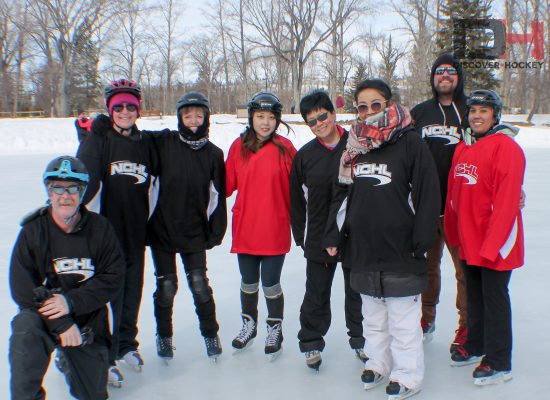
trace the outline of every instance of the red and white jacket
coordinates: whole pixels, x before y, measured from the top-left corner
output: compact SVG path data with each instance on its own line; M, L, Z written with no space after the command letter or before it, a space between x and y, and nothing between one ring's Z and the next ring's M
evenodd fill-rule
M289 178L292 162L296 150L289 140L279 135L275 134L280 143L288 150L288 154L284 157L280 154L279 149L271 141L266 144L256 153L249 153L246 159L242 157L240 137L234 141L230 148L226 164L226 194L228 198L236 189L237 193L236 200L232 210L233 214L232 225L232 243L231 252L236 253L258 255L275 255L286 254L290 249L291 242L290 229L290 201Z
M461 142L456 149L448 179L448 192L445 210L445 232L450 245L459 247L459 257L468 264L485 267L499 271L506 271L522 266L524 262L524 237L521 211L519 205L525 168L525 157L521 148L509 135L509 128L501 125L471 145Z

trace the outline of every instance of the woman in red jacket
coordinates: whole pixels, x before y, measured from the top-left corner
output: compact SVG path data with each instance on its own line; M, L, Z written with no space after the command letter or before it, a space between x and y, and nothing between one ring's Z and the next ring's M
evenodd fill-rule
M496 93L486 90L476 90L468 100L468 118L470 127L465 133L464 141L457 146L448 180L449 185L445 211L445 232L451 246L458 246L466 281L468 304L468 337L464 346L458 346L452 353L453 365L460 366L480 362L473 372L474 383L479 386L511 380L512 325L511 320L511 309L508 286L512 270L523 265L524 253L523 229L520 205L520 197L525 168L525 157L520 147L511 137L515 135L514 128L499 124L502 106L501 100Z
M233 347L239 350L246 348L257 334L258 296L260 275L268 311L265 353L273 358L278 354L283 339L281 325L283 317L284 301L280 278L285 255L290 250L290 210L289 177L293 157L296 151L291 142L275 132L281 123L288 127L281 119L282 104L274 94L267 92L260 92L253 96L248 105L249 126L241 136L231 146L226 164L226 193L229 198L234 191L238 191L233 209L232 232L233 239L231 253L237 253L241 279L241 300L243 327L232 343Z

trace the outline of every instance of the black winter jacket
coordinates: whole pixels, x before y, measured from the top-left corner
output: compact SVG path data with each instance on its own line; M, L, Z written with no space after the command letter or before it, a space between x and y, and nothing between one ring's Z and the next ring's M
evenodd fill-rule
M95 342L108 345L110 340L107 304L115 297L121 286L125 269L123 255L111 224L103 217L80 207L82 219L71 233L64 233L51 218L51 207L42 207L33 217L26 220L19 234L12 253L9 274L11 294L20 309L36 309L33 289L43 285L50 289L60 289L70 306L70 314L57 319L42 318L44 322L52 334L62 334L75 322L79 328L89 327L93 330Z
M295 242L304 249L304 258L321 263L332 263L337 262L339 257L332 257L322 248L322 242L329 214L332 198L333 182L338 173L339 162L347 143L348 133L340 128L344 132L335 148L331 150L325 146L316 138L305 144L294 156L290 177L291 219L292 232Z
M345 186L335 181L333 199L322 248L339 246L343 265L352 269L352 287L358 292L378 297L400 297L419 294L425 286L426 272L425 254L435 240L438 224L438 213L440 208L438 180L434 163L427 147L416 133L413 127L409 126L396 135L391 142L378 149L359 156L353 165L353 184Z
M79 147L77 157L83 161L87 167L90 174L90 182L83 201L90 210L98 212L106 217L112 224L126 254L142 253L145 245L147 221L149 216L149 194L151 179L151 175L156 175L157 164L156 153L150 137L141 134L135 125L131 135L127 137L120 134L112 128L112 123L109 117L102 115L93 120L91 135Z
M202 251L212 248L222 242L227 226L227 212L225 190L225 168L223 151L210 142L198 150L194 150L181 140L177 131L166 130L159 133L144 131L145 134L151 134L158 153L158 200L148 225L147 245L166 252L182 252L186 253Z

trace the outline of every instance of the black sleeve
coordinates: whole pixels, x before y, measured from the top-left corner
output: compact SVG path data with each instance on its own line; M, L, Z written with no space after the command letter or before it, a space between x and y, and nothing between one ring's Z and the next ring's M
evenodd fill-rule
M92 278L86 281L80 286L67 292L65 295L71 305L71 313L78 316L92 312L102 307L110 301L113 300L121 287L124 279L125 267L123 254L113 228L106 220L100 222L102 225L100 233L93 238L102 241L97 244L97 256L94 257L96 272Z
M304 240L306 224L307 201L304 194L303 188L302 163L302 158L300 154L297 154L293 160L290 176L290 208L291 226L293 235L295 242L298 246L304 247Z
M104 168L106 168L106 160L104 160L106 135L101 124L101 118L97 117L94 121L91 132L86 140L81 143L79 147L76 155L87 167L90 177L90 181L85 195L82 202L85 206L93 199L100 189L100 184L105 172ZM95 123L99 120L98 124Z
M227 228L227 216L226 193L225 184L226 186L226 177L223 150L215 149L219 151L213 157L210 190L210 201L208 213L209 215L209 231L207 247L209 249L220 244L221 244ZM215 196L216 202L213 202ZM209 208L213 206L213 210Z
M411 188L411 194L413 205L415 211L413 237L413 243L415 256L423 256L432 245L435 240L439 224L440 206L440 195L439 180L436 167L432 156L426 143L415 135L407 135L410 144L409 149L409 154L412 163Z
M329 247L337 247L340 245L343 233L345 233L343 228L346 217L347 205L349 195L352 185L347 185L339 183L337 177L335 177L332 187L332 199L322 244L322 248L325 249Z
M37 309L34 299L34 288L44 285L45 276L39 267L39 263L46 263L45 258L39 255L40 251L40 243L31 243L28 234L28 230L24 228L21 231L14 246L10 263L9 276L10 289L12 297L18 306L22 309ZM52 319L41 316L49 331L55 334L60 334L66 331L74 323L70 315L66 315L60 318Z

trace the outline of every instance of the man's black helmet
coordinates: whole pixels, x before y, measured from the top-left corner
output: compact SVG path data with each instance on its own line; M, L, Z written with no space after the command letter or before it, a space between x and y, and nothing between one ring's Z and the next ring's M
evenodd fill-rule
M202 93L196 92L190 92L183 95L178 101L176 107L176 111L179 115L180 108L191 106L200 106L205 107L209 112L210 110L209 100Z
M491 106L494 111L494 116L498 124L499 120L500 121L502 109L502 102L500 96L496 92L489 90L475 90L470 96L467 101L467 105L469 110L473 105L482 105Z
M78 182L87 185L89 181L89 174L87 169L84 164L77 158L69 156L60 156L49 162L43 175L43 181L46 183L51 180L58 181L67 181Z

